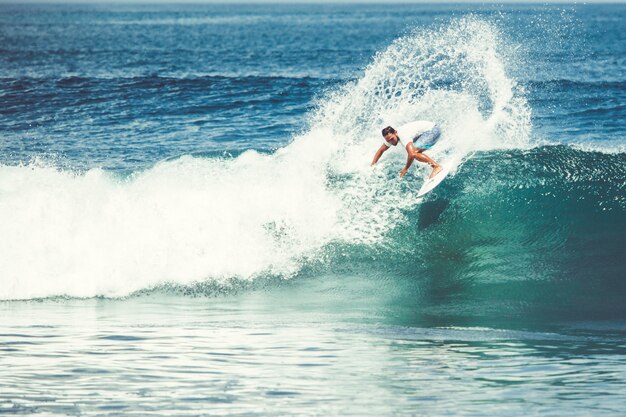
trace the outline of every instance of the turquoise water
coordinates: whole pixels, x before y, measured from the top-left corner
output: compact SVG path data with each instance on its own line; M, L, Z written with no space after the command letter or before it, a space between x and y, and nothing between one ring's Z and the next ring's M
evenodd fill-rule
M393 314L408 313L394 304L403 301L399 295L380 300L380 281L338 282L336 277L319 277L314 280L292 281L236 295L201 298L154 296L120 300L68 300L2 305L2 314L12 324L3 326L1 402L3 413L37 415L127 415L295 415L563 415L620 415L625 384L623 323L572 322L543 331L448 326L434 314L419 319L424 327L406 324L406 315L395 324Z
M326 5L4 5L0 10L0 415L353 415L622 416L626 375L625 153L624 6ZM380 128L417 119L436 120L444 133L429 155L452 168L451 175L424 200L414 198L428 171L417 164L403 180L397 176L405 161L401 152L387 152L374 170L368 165L380 143Z

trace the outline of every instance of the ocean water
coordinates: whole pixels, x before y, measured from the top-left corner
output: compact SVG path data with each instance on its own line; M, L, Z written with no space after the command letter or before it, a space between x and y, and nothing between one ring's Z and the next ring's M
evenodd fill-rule
M30 5L0 4L0 415L234 415L555 416L624 415L626 385L626 52L626 5ZM430 156L453 167L451 176L424 200L414 198L428 171L417 163L403 180L397 177L405 158L401 151L386 153L374 170L369 165L380 142L380 128L417 119L436 120L444 134Z

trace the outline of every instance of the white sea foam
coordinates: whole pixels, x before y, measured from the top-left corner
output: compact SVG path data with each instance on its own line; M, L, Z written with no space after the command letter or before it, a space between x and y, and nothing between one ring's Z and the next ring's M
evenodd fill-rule
M359 80L327 94L311 117L308 132L293 139L292 143L269 156L249 151L233 159L207 159L187 157L165 162L125 179L95 168L83 175L43 166L0 167L0 299L20 299L61 295L88 297L97 295L122 296L166 282L184 285L203 280L251 279L262 274L294 275L308 258L323 256L323 249L331 242L382 244L389 229L402 222L403 208L417 203L406 190L418 188L420 182L411 176L402 181L396 177L405 157L402 151L388 152L374 171L368 165L380 143L380 128L417 119L433 119L443 128L442 140L432 152L434 158L453 156L457 162L474 150L525 146L530 131L529 110L522 92L506 74L508 46L502 43L496 27L472 17L453 21L448 26L403 37L378 54Z

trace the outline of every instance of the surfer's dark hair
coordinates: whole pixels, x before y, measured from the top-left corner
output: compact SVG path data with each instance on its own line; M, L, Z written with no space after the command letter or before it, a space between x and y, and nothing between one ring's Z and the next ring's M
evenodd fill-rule
M393 127L389 126L386 126L382 131L382 136L384 137L390 133L396 134L396 130Z

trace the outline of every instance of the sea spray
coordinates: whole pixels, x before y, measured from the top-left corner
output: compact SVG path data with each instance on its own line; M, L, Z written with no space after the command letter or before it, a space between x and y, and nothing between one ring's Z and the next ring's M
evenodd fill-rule
M361 78L324 98L317 113L313 116L314 126L326 126L342 134L348 144L362 144L363 137L373 137L375 142L381 126L396 125L417 119L431 119L446 128L446 141L451 146L463 148L476 147L488 149L525 146L528 142L530 129L530 110L521 87L507 75L506 66L516 46L503 44L499 28L488 22L471 16L454 20L449 24L433 30L418 30L393 42L386 50L378 53Z

